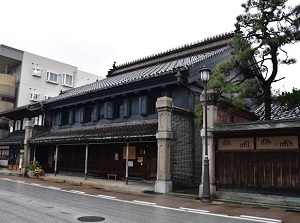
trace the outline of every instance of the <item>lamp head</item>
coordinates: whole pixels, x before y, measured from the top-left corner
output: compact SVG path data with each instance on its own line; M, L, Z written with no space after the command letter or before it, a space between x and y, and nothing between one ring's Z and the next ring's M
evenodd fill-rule
M203 68L199 70L201 80L204 82L208 82L210 77L211 70L209 69L205 66L203 66Z

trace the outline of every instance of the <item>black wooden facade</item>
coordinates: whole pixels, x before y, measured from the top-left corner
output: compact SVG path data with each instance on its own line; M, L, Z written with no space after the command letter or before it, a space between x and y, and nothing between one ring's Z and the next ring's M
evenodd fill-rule
M200 79L199 71L204 65L213 71L217 63L230 57L228 44L234 34L227 33L195 43L186 45L121 65L115 65L110 69L106 78L87 85L66 91L56 97L41 102L45 121L51 125L47 133L32 137L29 143L32 150L32 156L53 171L56 150L58 151L57 164L57 171L84 174L85 168L85 159L88 159L87 168L89 173L93 176L114 173L120 178L124 177L125 172L124 147L129 146L130 150L129 160L132 164L129 168L129 176L150 179L156 179L157 153L157 143L156 136L158 119L155 104L158 97L167 96L171 98L175 107L179 108L172 119L175 136L171 153L171 163L173 187L180 188L198 186L200 182L202 147L195 143L196 134L200 134L194 124L193 115L195 105L201 102L199 98L203 90L203 85Z

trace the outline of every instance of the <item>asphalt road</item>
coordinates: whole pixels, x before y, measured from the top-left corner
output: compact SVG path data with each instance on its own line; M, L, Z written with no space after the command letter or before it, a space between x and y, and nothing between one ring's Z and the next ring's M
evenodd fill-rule
M197 222L210 223L261 222L272 223L277 221L271 221L267 219L252 218L245 216L232 216L212 213L204 210L183 208L175 208L161 205L154 203L135 200L130 200L120 199L113 196L92 194L77 190L51 186L15 180L11 180L7 178L0 178L0 223L24 223L28 222L32 223L39 222L48 223L70 222L74 223L83 222L106 222L104 223L116 222L120 223L127 222L157 223L162 222L183 223Z

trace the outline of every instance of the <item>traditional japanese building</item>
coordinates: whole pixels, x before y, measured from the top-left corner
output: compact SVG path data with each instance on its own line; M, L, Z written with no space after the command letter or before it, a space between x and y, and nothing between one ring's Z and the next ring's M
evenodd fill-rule
M31 118L32 114L38 111L43 113L43 122L50 130L43 134L35 134L28 140L28 148L31 152L31 160L34 158L50 169L61 173L65 172L97 176L111 174L115 174L122 179L126 173L126 157L128 157L128 176L146 179L157 179L159 162L161 158L159 146L165 146L171 152L162 155L166 160L167 173L161 173L167 186L162 190L168 190L169 180L173 188L185 188L199 186L201 173L201 153L200 126L196 126L194 122L194 111L195 105L200 103L199 97L204 89L198 72L204 65L213 71L216 64L230 56L228 43L235 33L227 33L190 44L189 44L131 62L114 66L110 69L106 78L86 85L65 91L56 97L18 109L12 110L9 115L4 112L0 116L9 116L12 122L18 118ZM171 98L166 107L156 108L157 100L163 97ZM164 114L169 114L172 121L163 127L158 125L160 118L165 119ZM0 145L8 145L15 133L11 133L8 138L1 140ZM22 139L15 141L21 149L27 142ZM163 113L159 118L158 109ZM168 134L171 128L173 134Z
M18 156L22 155L25 160L38 160L46 170L61 174L74 174L86 177L103 177L112 176L123 180L125 176L148 180L155 180L155 191L164 193L179 189L200 187L199 193L201 197L202 156L201 127L195 124L194 107L200 103L204 84L200 80L199 71L204 65L213 71L217 63L230 57L228 44L234 34L227 33L124 64L113 65L106 78L84 86L68 90L56 97L0 113L0 117L8 118L14 127L17 120L25 120L24 131L16 130L0 141L0 152L9 151L8 161L18 165ZM263 121L263 107L258 107L252 111L241 110L225 103L213 92L208 93L208 152L210 163L210 188L213 196L225 197L232 196L225 193L229 191L235 194L242 192L266 194L267 193L299 196L299 181L300 177L299 166L299 108L289 112L273 106L272 121ZM34 125L32 121L37 115L42 117L42 126Z

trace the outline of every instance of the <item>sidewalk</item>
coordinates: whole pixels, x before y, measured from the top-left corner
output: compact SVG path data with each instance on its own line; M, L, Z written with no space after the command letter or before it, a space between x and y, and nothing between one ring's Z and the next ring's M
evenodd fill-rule
M43 178L43 180L52 182L67 183L71 183L81 185L93 186L95 187L102 188L108 191L114 191L132 193L141 193L150 192L150 193L154 191L154 186L152 183L142 182L144 181L130 180L129 180L127 185L126 182L122 180L106 179L101 179L90 177L88 177L86 181L84 177L57 174L56 176L53 174L46 174ZM0 170L0 174L19 176L23 176L18 172L20 171L12 171L5 168L1 168Z
M80 185L92 186L114 192L130 193L134 194L139 193L144 193L155 194L154 189L154 184L149 182L140 181L134 180L129 180L127 185L124 180L102 179L94 178L89 176L86 181L84 176L74 176L58 174L56 176L53 174L46 174L42 179L49 182L70 183ZM279 196L269 195L250 193L246 193L227 191L218 191L218 198L213 200L216 202L235 203L235 204L248 205L259 207L269 207L288 208L292 208L300 211L300 197L293 197ZM194 200L199 198L197 188L193 190L189 190L175 191L165 195L167 196L186 198ZM12 171L5 168L0 168L0 174L13 175L17 176L22 175L17 171Z

